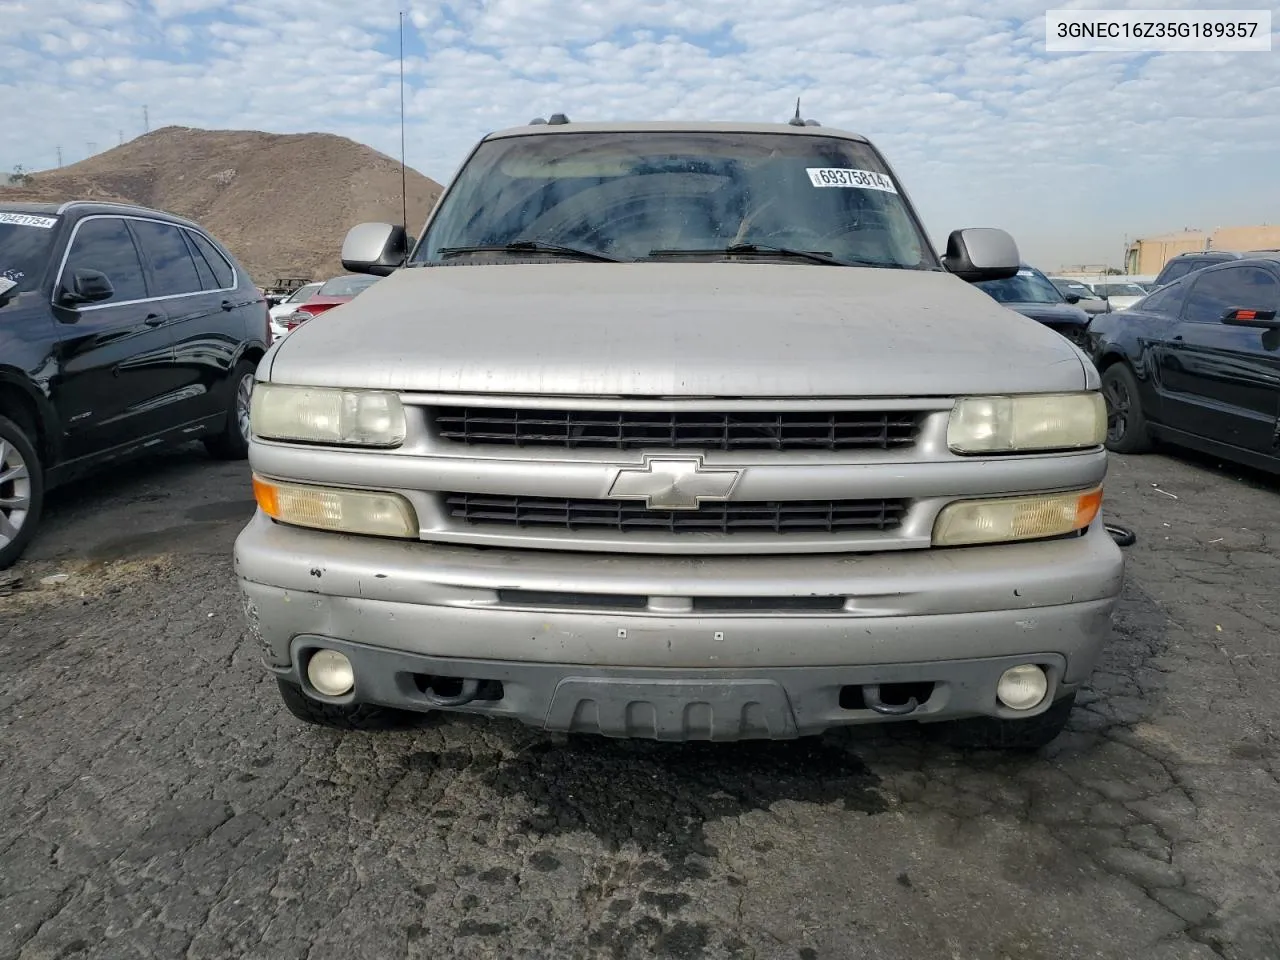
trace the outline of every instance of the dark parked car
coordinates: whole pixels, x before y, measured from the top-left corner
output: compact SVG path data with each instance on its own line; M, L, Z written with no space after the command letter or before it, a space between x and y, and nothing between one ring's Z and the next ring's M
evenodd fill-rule
M1108 406L1108 447L1119 453L1139 453L1149 448L1154 438L1280 473L1280 318L1280 254L1209 266L1154 292L1129 309L1095 318L1090 331L1091 354L1102 375L1103 390Z
M73 202L60 205L0 204L0 570L13 564L33 536L46 490L73 477L163 443L201 439L214 457L242 459L247 451L249 401L255 369L270 340L265 299L231 255L196 224L157 211L125 205Z
M1087 344L1085 334L1090 322L1090 315L1078 305L1080 298L1073 294L1062 294L1042 272L1024 263L1016 276L1005 279L978 282L974 285L1005 306L1053 329L1081 347Z
M1157 289L1203 268L1223 263L1266 256L1280 252L1276 250L1265 249L1244 252L1221 250L1206 250L1179 254L1168 260L1154 281L1154 285Z
M1167 261L1155 279L1156 289L1167 285L1202 268L1241 259L1245 254L1237 252L1221 250L1214 250L1179 254Z
M1100 296L1084 283L1078 280L1070 278L1048 277L1050 281L1058 290L1068 302L1073 302L1069 298L1073 296L1077 298L1075 302L1087 313L1091 315L1110 312L1111 306L1108 300Z

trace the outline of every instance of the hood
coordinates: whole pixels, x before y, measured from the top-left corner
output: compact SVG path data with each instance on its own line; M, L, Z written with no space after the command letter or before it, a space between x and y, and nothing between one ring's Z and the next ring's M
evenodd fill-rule
M723 263L543 263L411 268L399 270L359 296L303 325L271 352L268 377L275 382L409 391L545 395L755 397L937 396L1082 389L1087 375L1076 351L1057 333L1021 319L969 284L940 272L785 264Z
M1092 317L1099 314L1103 314L1111 311L1107 301L1099 299L1082 299L1076 306Z
M1003 305L1009 309L1043 323L1062 325L1085 326L1090 322L1090 315L1079 306L1065 303L1022 303L1010 302Z
M1108 300L1114 310L1118 310L1127 309L1144 298L1136 296L1121 296L1119 297L1112 297Z

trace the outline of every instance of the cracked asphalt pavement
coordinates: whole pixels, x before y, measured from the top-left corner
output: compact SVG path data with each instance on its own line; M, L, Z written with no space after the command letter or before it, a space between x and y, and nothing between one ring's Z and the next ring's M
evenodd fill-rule
M253 509L246 466L212 463L194 446L55 493L45 529L0 602L0 959L86 958L613 958L1151 958L1280 958L1280 483L1207 461L1164 457L1114 458L1107 488L1108 517L1137 531L1114 637L1064 737L1027 759L952 752L907 727L852 729L798 742L676 745L557 737L508 723L446 716L394 735L340 734L305 726L286 714L245 630L230 563L231 542Z

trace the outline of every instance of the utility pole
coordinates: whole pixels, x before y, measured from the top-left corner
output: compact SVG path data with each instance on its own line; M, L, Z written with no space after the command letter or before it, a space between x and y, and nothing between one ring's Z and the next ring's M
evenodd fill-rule
M63 166L62 149L60 145L56 146L57 160L57 165L60 169Z
M149 113L148 106L144 104L143 107L144 133L149 133Z
M123 131L118 129L118 145L123 145Z

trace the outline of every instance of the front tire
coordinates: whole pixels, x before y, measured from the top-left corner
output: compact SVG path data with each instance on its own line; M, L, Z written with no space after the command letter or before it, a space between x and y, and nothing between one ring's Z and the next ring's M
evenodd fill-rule
M1102 375L1102 391L1107 409L1107 434L1106 445L1109 450L1123 454L1136 454L1148 452L1152 447L1148 424L1141 404L1138 381L1126 363L1118 362L1106 368Z
M223 430L215 436L205 439L204 444L208 452L213 458L221 460L242 460L247 458L250 432L249 414L256 364L242 360L235 367L231 377L232 395L226 414L226 420Z
M376 731L402 729L414 726L422 721L423 715L370 704L359 704L349 705L325 703L308 697L297 684L277 677L280 694L285 706L293 716L310 724L347 731Z
M1064 730L1076 698L1075 692L1054 702L1044 713L1025 719L1004 719L992 717L979 717L928 725L929 733L938 741L960 750L1002 750L1014 752L1031 752L1048 745Z
M19 559L34 535L41 515L45 485L43 470L36 450L26 431L12 420L0 415L0 570L7 569Z

